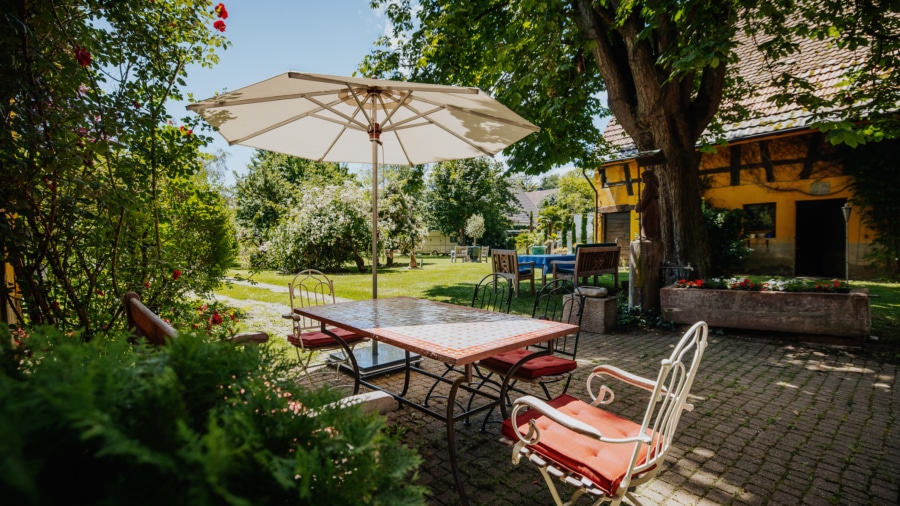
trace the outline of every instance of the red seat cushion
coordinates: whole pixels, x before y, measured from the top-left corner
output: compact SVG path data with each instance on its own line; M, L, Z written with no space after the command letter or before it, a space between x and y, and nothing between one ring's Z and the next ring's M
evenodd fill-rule
M287 336L289 343L299 347L303 347L312 349L338 346L338 343L326 333L319 331L301 333L299 338L292 334ZM348 344L352 344L366 338L344 329L335 328L329 330L343 339Z
M635 447L633 443L621 444L603 442L571 431L534 410L519 414L516 423L522 435L528 434L528 420L535 419L540 433L540 442L529 448L553 461L562 467L589 479L599 488L611 495L615 494L626 472ZM558 410L598 429L604 437L613 438L633 437L640 432L640 425L564 394L548 402ZM502 424L502 434L515 441L519 440L512 428L512 420L507 418ZM642 443L637 464L645 463L648 447Z
M565 373L577 369L577 363L573 360L556 357L551 355L536 358L528 361L516 372L516 377L532 380L543 377ZM535 352L521 348L489 357L478 362L491 369L503 373L508 371L523 358Z

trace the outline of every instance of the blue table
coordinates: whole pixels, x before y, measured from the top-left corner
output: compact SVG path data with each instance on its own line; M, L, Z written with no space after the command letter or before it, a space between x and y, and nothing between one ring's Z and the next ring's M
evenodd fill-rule
M574 261L576 257L574 254L546 254L544 255L518 255L518 261L520 264L524 262L534 262L536 270L539 267L542 271L542 285L546 284L546 276L548 272L552 270L552 261Z

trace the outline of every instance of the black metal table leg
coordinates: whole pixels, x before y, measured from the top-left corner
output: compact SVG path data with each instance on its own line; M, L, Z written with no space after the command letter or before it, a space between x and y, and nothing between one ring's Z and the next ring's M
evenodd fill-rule
M464 506L470 505L465 491L459 470L455 444L454 429L455 422L454 413L456 395L462 383L467 382L467 375L462 375L455 380L452 385L448 397L446 422L447 424L447 437L450 460L451 467L460 502Z

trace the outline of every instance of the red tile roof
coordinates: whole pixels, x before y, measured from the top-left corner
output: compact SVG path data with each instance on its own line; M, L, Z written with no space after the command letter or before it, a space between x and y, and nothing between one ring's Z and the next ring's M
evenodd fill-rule
M780 88L770 84L780 72L789 71L796 75L807 76L809 83L817 88L819 96L829 96L837 91L846 69L859 63L863 56L862 49L856 53L835 48L827 41L803 39L799 51L787 57L772 68L767 68L764 56L750 43L741 43L737 49L741 74L747 83L756 88L756 94L751 94L740 102L750 113L750 118L740 122L723 125L725 137L729 142L771 133L807 127L813 114L796 103L778 107L768 99L780 92ZM633 157L636 153L634 143L613 117L604 132L604 137L618 152L620 157Z

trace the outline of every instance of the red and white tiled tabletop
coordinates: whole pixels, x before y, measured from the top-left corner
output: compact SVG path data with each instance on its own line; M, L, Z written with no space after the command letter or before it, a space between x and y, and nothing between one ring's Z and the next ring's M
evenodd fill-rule
M379 341L453 365L465 365L501 352L508 351L576 332L579 328L574 325L507 314L409 297L395 297L315 306L298 310L301 314L325 323L366 335Z

